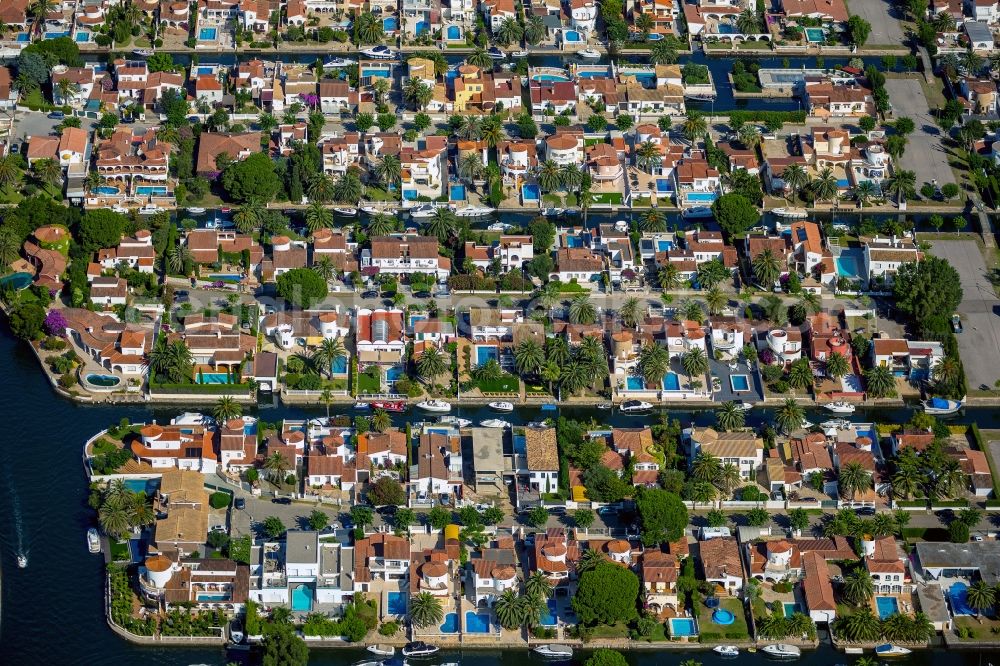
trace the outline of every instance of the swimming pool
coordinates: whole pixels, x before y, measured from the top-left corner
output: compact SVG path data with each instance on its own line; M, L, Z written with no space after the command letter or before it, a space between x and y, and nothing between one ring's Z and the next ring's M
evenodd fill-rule
M553 74L545 73L547 74L537 74L532 76L533 80L541 82L561 82L570 81L569 77L563 75Z
M94 374L92 373L85 376L86 382L95 386L108 388L116 386L121 383L121 379L115 376L110 375Z
M25 288L33 282L34 277L32 274L25 272L15 272L0 279L0 287L9 286L16 290L20 290Z
M69 36L69 31L59 31L57 32L46 32L44 35L45 39L56 39Z
M844 178L845 179L838 179L837 182L838 188L844 189L842 188L845 188L850 187L850 182L848 179Z
M724 626L732 625L735 621L735 615L729 610L722 608L717 608L712 615L712 619L714 623Z
M540 198L540 189L538 185L533 183L529 183L522 186L521 190L523 202L537 202Z
M75 41L78 43L86 43L90 41L90 32L78 32L75 36Z
M563 40L568 43L577 43L582 41L582 37L580 33L574 30L563 30Z
M430 23L425 21L421 21L416 24L415 34L418 36L424 35L430 31Z
M348 361L346 357L342 356L335 359L331 364L331 374L343 374L347 372L348 365Z
M443 633L458 633L458 615L454 611L446 615L443 622L440 626L440 631Z
M196 68L196 73L199 75L214 75L214 68L209 66L200 66Z
M401 592L389 592L388 595L387 612L392 615L405 615L407 608L406 600L404 594Z
M137 186L135 192L137 195L144 196L156 195L163 196L167 195L169 189L165 186L144 186Z
M733 392L745 392L750 390L749 379L748 375L731 375L730 378L731 387Z
M804 29L807 41L815 43L822 42L826 40L825 32L822 28L816 27L808 27Z
M211 274L207 277L212 281L219 281L229 283L239 283L241 280L241 276L234 274Z
M674 245L671 241L665 240L657 240L656 243L657 251L661 252L665 252L669 251L673 249Z
M686 199L691 202L702 203L711 203L715 201L716 197L716 192L690 192L686 194Z
M513 435L513 447L514 453L519 454L526 454L526 437L523 435Z
M800 611L799 605L794 602L783 602L782 607L783 613L785 617L791 617L795 613Z
M476 364L479 366L486 364L490 360L498 360L498 348L495 346L484 345L482 346L476 346Z
M737 34L738 32L735 26L730 23L722 22L717 24L717 34Z
M217 28L213 27L204 27L199 30L199 40L206 41L213 41L217 39L218 32Z
M479 614L473 611L466 611L466 622L465 631L469 633L490 633L490 616L486 614Z
M466 201L466 190L464 185L458 184L456 185L450 185L450 199L453 201Z
M680 390L680 385L679 376L673 372L668 372L663 379L663 389L669 391L676 391Z
M577 248L585 246L584 239L579 236L571 234L567 234L565 238L565 246L569 248Z
M393 32L398 30L398 22L397 17L391 16L383 19L383 28L385 32Z
M663 35L656 33L650 33L647 38L650 41L659 41L663 39Z
M389 367L386 371L386 381L390 383L394 382L402 378L405 374L403 368L397 365Z
M895 597L885 596L876 596L876 605L878 612L879 618L883 620L899 612L897 599Z
M626 386L627 390L634 391L644 390L645 386L644 379L639 376L630 376L626 378Z
M117 187L106 185L102 185L96 187L91 190L93 194L104 195L117 195L121 190Z
M257 431L257 426L256 422L244 422L244 435L256 435Z
M670 627L672 636L685 636L689 637L693 636L697 636L694 620L690 618L670 618Z
M463 37L461 27L452 25L447 27L446 34L446 40L461 40Z
M661 179L656 179L656 189L657 193L662 194L668 194L673 191L672 182L668 179Z
M361 76L364 77L389 78L391 75L388 69L375 68L373 69L369 68L361 71Z
M196 374L195 381L200 384L228 384L230 377L228 373L210 372L201 372Z
M127 490L134 493L145 493L148 495L152 495L159 487L159 479L125 479L124 484Z
M557 610L556 601L549 599L546 608L540 613L540 624L544 626L555 626L557 623L557 616L556 612Z
M838 275L844 277L855 279L859 278L862 272L863 256L863 250L852 248L848 248L841 251L840 255L836 257L835 262Z
M948 590L948 597L950 602L953 615L974 615L975 611L969 606L967 597L968 589L966 584L960 581L952 584Z
M17 34L16 39L17 43L26 43L30 41L30 37L29 33L22 32Z
M224 602L230 600L230 596L227 594L218 594L198 593L196 596L197 601L204 602Z
M313 602L313 595L310 587L306 584L299 584L292 588L291 599L291 611L307 612L312 610Z

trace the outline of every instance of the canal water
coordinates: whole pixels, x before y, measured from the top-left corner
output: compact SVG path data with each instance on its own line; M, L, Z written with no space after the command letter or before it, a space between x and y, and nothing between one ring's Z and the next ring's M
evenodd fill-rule
M2 570L2 606L0 610L0 664L172 664L223 664L240 659L235 655L226 655L221 648L142 648L121 640L107 628L103 614L101 557L88 553L85 535L94 515L86 505L87 485L81 464L82 446L91 434L126 417L135 420L167 420L182 409L83 406L57 397L39 372L36 359L24 345L12 338L5 322L0 327L0 414L4 414L6 435L0 445L0 566ZM493 651L446 653L426 663L431 666L448 661L460 661L467 666L505 666L533 661L522 651ZM633 666L677 664L691 656L710 666L722 662L713 653L635 652L628 657ZM311 663L348 666L364 659L361 650L313 650ZM592 416L603 423L639 425L651 418L569 408L562 413L577 418ZM259 409L258 416L270 421L321 415L323 409L307 410L270 407ZM998 425L996 410L972 410L955 421L977 420L985 427ZM826 647L807 658L825 666L849 661ZM903 663L923 665L941 662L943 653L916 655ZM708 424L711 413L670 412L671 416ZM907 419L906 409L877 410L879 420ZM505 417L518 423L540 418L541 410L528 410ZM30 559L27 569L18 569L14 558L20 544ZM951 660L973 666L979 663L976 655L957 653ZM458 409L457 414L474 419L485 418L488 411ZM771 416L766 410L751 413L752 423L766 422ZM764 663L761 655L740 656L740 664ZM856 415L855 419L877 416L872 412ZM399 423L416 416L396 415Z

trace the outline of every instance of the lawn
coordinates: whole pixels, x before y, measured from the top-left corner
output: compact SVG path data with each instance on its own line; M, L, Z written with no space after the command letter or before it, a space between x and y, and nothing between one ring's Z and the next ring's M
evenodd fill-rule
M623 194L616 192L610 192L606 193L592 193L591 200L593 204L620 205L623 203Z
M551 193L547 193L542 195L542 200L545 205L551 207L558 207L562 206L562 199L559 195Z
M744 610L741 602L734 598L720 598L720 607L730 611L736 617L732 625L718 625L712 619L714 609L710 609L702 603L698 603L699 619L698 623L702 642L719 642L725 640L735 640L744 639L749 636L748 628Z
M593 628L591 634L593 638L627 638L629 634L628 626L623 623L617 623L613 625L599 625Z
M114 561L130 560L131 556L127 541L118 541L110 540L111 556L111 560Z
M477 380L475 385L484 393L519 393L519 379L510 375L507 375L495 380Z
M358 374L358 393L363 394L367 393L372 394L376 394L381 393L381 378L380 374L370 374L367 372L363 372Z
M347 390L347 381L345 377L340 377L324 381L324 387L333 390Z
M669 640L666 634L666 624L661 622L657 624L651 633L648 637L635 639L636 640L650 642L660 642Z

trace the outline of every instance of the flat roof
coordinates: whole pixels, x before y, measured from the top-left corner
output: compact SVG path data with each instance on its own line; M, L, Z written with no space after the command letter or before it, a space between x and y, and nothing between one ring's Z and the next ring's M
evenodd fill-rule
M476 473L485 472L500 472L504 471L503 442L504 429L498 428L471 428L471 432L473 452L473 466Z
M985 23L977 21L966 21L964 24L969 39L974 42L993 42L993 36L991 29Z
M916 549L921 568L976 570L987 584L994 584L1000 581L1000 542L992 541L984 541L961 544L938 542L917 542Z
M925 614L932 623L949 623L951 619L941 586L937 584L929 584L927 585L916 585L916 591L921 611Z
M287 563L302 564L311 563L315 563L319 562L318 547L319 543L318 538L318 532L313 531L295 530L288 530L286 534L286 541L285 558Z

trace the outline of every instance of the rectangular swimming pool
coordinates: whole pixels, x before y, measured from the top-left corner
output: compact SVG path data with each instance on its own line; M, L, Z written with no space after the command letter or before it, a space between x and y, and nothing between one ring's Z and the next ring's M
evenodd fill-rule
M711 203L715 201L716 197L716 193L712 192L690 192L685 195L687 200L687 201L701 203Z
M313 594L309 585L305 584L299 584L292 588L291 595L291 611L307 612L312 610L313 604Z
M466 191L464 185L458 184L460 185L450 185L450 199L453 201L466 201Z
M657 240L656 242L657 252L666 252L672 250L674 245L671 241L665 240Z
M496 346L476 346L476 365L485 365L490 359L498 360L498 350Z
M490 633L490 616L486 614L479 614L473 611L466 611L466 623L465 630L469 633Z
M899 612L898 605L898 601L895 597L885 596L876 596L876 604L879 616L882 621Z
M862 272L863 258L863 251L856 248L847 248L842 250L840 254L835 258L836 269L839 276L854 279L860 278Z
M555 600L548 600L546 608L540 615L540 624L544 626L555 626L557 623L557 608Z
M227 373L201 372L196 375L195 382L201 384L225 384L230 383L230 375Z
M670 629L671 636L697 636L694 620L689 618L670 618Z
M538 184L530 183L522 186L521 190L522 194L522 200L525 202L537 202L540 197L540 190Z
M799 605L794 602L784 602L782 605L783 613L785 617L791 617L795 613L800 611Z
M196 596L197 600L203 602L220 602L229 601L230 599L229 594L218 594L198 593Z
M386 374L386 378L387 382L394 382L398 380L403 377L405 373L403 368L399 366L392 366L387 369Z
M331 363L331 372L334 374L343 374L347 372L348 362L346 357L339 357Z
M749 379L748 375L731 375L730 378L731 387L733 392L745 392L750 390Z
M214 27L204 27L199 30L199 40L204 41L212 41L216 40L218 34L218 30Z
M806 27L804 31L808 42L815 43L824 42L826 38L825 36L825 32L822 28L816 27Z
M626 378L626 386L627 390L634 391L644 390L645 386L643 377L638 376L630 376Z
M658 194L668 194L673 191L672 182L668 179L661 178L656 180L656 190Z
M387 613L393 615L405 615L407 608L406 600L404 594L401 592L389 592L388 594Z
M663 383L663 389L669 391L676 391L680 390L680 385L679 376L675 373L669 372L664 376Z

